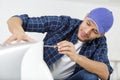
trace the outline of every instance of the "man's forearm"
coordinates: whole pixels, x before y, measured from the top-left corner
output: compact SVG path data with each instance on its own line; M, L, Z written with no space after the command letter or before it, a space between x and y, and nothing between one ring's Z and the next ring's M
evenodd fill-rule
M94 61L87 58L81 55L78 55L78 59L77 57L76 61L79 65L85 69L90 72L98 75L101 79L106 80L107 80L109 73L107 66L107 65L101 62Z

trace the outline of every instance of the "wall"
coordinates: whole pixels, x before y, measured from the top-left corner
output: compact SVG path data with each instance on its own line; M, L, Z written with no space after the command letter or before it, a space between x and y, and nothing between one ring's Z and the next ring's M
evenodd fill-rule
M108 39L107 39L109 51L109 58L113 60L114 59L118 59L119 61L120 51L120 39L118 35L120 34L119 27L120 15L120 7L119 5L120 1L118 0L99 0L101 1L95 0L89 0L89 2L86 0L53 0L0 0L0 33L0 43L3 43L6 39L7 37L11 35L8 30L6 22L11 16L18 14L29 14L29 16L35 16L52 15L66 15L77 18L83 19L86 14L87 13L92 9L96 7L106 7L113 11L113 13L115 17L113 27L106 35ZM41 39L41 37L40 35L36 33L35 35L37 35L35 38L39 40Z

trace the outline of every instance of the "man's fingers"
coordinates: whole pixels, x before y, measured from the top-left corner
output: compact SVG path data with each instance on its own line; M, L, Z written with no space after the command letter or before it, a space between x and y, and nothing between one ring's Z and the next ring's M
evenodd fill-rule
M61 47L59 48L58 46L58 51L70 51L71 49L71 47L69 46L65 46L67 47Z
M58 49L63 50L70 50L72 46L73 48L74 45L70 42L66 41L62 41L58 43L58 45L57 43Z
M16 41L16 43L20 43L21 41L22 40L18 38Z
M37 42L35 40L27 36L28 37L24 38L24 41L31 42Z
M71 52L72 49L73 51L72 47L73 49L73 44L70 42L66 41L62 41L56 45L58 45L58 51L61 52L66 51Z
M13 35L11 36L3 43L8 44L9 44L14 41L16 41L16 43L20 43L22 40L28 42L37 42L35 40L26 35L22 36Z
M17 39L16 37L12 36L11 36L3 43L5 43L9 44Z
M70 46L74 45L70 42L66 41L62 41L58 43L58 46L64 47L66 46Z

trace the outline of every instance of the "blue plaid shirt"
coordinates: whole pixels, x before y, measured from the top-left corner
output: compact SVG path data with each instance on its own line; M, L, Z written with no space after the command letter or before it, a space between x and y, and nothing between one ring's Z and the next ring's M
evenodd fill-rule
M72 18L68 16L50 16L34 17L30 17L26 14L18 16L19 17L20 17L23 23L22 25L24 30L26 31L33 32L40 32L42 33L47 32L46 37L44 39L44 44L53 45L54 45L61 41L66 40L72 42L74 44L76 43L78 39L77 38L77 34L79 26L82 22L82 20ZM107 54L107 48L106 39L104 35L103 37L94 39L94 40L86 42L87 43L84 43L79 53L81 55L83 55L90 59L101 62L105 63L108 67L110 73L112 73L113 70L111 66L110 65ZM56 48L44 48L44 59L48 66L49 66L55 62L63 56L62 54L59 54ZM76 64L75 72L76 72L83 69L80 65Z

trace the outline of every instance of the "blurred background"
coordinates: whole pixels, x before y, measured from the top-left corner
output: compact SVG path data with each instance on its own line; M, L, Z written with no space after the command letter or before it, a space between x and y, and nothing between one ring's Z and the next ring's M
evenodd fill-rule
M90 10L97 7L105 7L109 9L113 12L114 18L115 16L114 21L113 28L106 34L107 38L108 48L108 56L110 60L111 64L114 69L114 71L112 75L111 80L120 80L120 75L117 74L120 74L120 39L119 35L120 33L120 13L120 0L0 0L0 35L0 43L3 43L11 34L8 30L7 23L6 23L9 18L14 15L24 14L28 14L30 16L35 16L33 17L48 15L65 15L70 16L74 18L76 18L83 19L86 14L89 13ZM41 33L29 33L27 34L38 40L41 40L41 36L44 36L39 34Z

